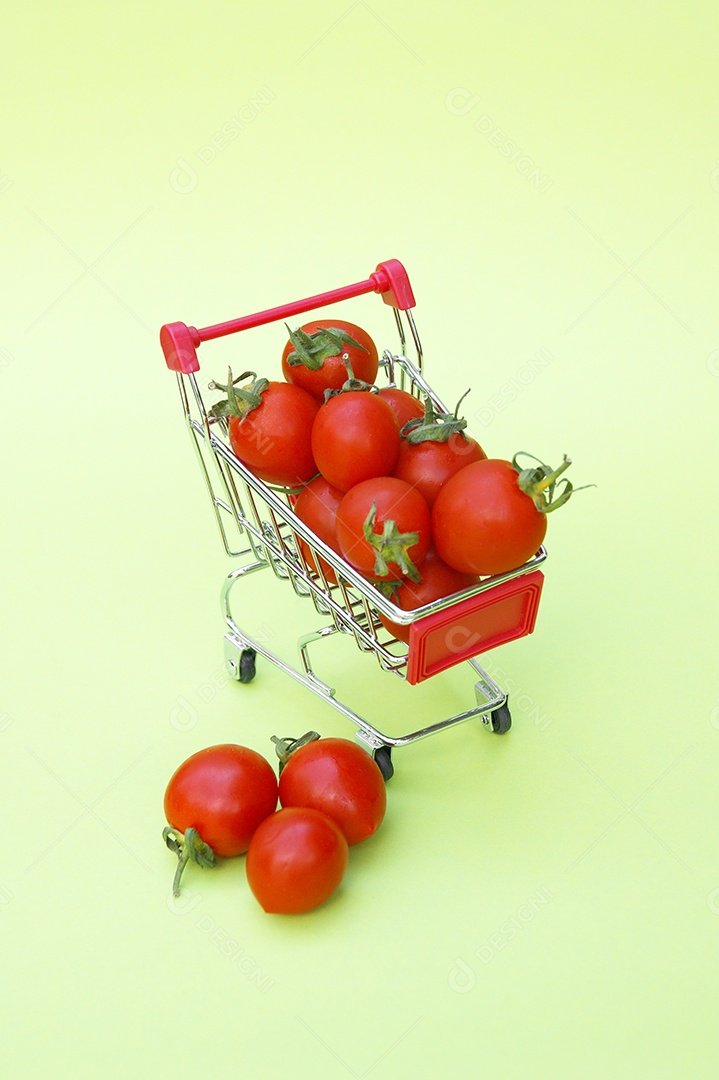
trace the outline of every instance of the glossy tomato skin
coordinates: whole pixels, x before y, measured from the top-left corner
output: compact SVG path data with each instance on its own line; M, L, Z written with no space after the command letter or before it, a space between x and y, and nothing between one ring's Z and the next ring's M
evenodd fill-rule
M164 808L167 821L172 828L183 833L191 827L197 831L201 839L211 847L217 856L232 857L247 851L252 835L263 820L275 811L277 805L278 787L274 770L264 757L252 749L232 744L220 744L199 751L182 763L170 779L164 798Z
M424 407L420 401L408 392L396 387L384 387L379 390L379 396L391 406L396 415L400 429L412 419L418 419L424 417Z
M261 403L243 418L232 415L229 419L229 438L234 453L256 476L268 483L284 486L296 486L310 480L318 472L312 451L311 438L312 427L319 408L318 402L302 389L287 383L271 381L262 395Z
M284 377L287 381L304 389L319 401L323 401L324 392L327 388L339 390L349 377L342 355L347 353L354 377L370 384L374 383L378 370L378 352L375 344L369 334L360 327L352 323L340 320L324 319L304 324L301 329L310 336L319 329L328 328L336 328L344 331L368 351L364 351L346 343L341 353L326 358L318 370L312 371L302 364L292 365L288 363L287 358L294 348L291 341L287 341L282 356L282 368Z
M402 439L398 458L393 471L393 475L404 480L417 488L425 498L429 505L432 506L441 488L450 477L472 462L485 459L486 455L480 445L474 439L466 437L460 432L454 432L445 442L427 441L412 443Z
M418 584L406 578L395 594L394 603L403 610L414 610L439 599L455 594L476 584L479 580L478 576L461 573L450 567L439 558L433 546L431 546L420 568L421 579ZM380 614L380 620L387 630L406 644L409 640L410 625L401 625Z
M348 391L332 397L320 407L313 425L311 443L318 469L331 485L345 492L357 484L372 477L389 475L394 467L400 448L399 428L396 416L390 405L376 394L365 391Z
M342 738L322 738L301 747L291 755L280 775L279 790L280 802L283 807L298 806L310 807L324 813L337 823L350 846L357 844L374 834L384 819L386 808L386 792L384 780L378 766L365 750L356 744Z
M423 496L403 480L389 476L371 479L358 484L346 493L338 509L336 530L339 549L346 561L362 574L371 579L377 579L375 568L376 553L364 536L363 526L372 506L377 505L373 532L381 537L385 520L394 521L399 533L418 533L418 540L408 548L407 553L415 567L419 568L429 548L431 537L431 516L429 508ZM404 574L396 562L388 562L389 572L383 580L400 580Z
M305 486L294 501L294 512L322 541L335 551L339 551L336 533L336 515L344 493L335 488L322 476L317 476ZM308 545L300 537L299 542L305 559L312 571L317 572L315 559ZM326 580L330 583L336 583L337 578L333 569L325 559L319 558Z
M280 810L266 819L255 832L247 854L246 871L250 889L267 914L298 914L312 910L329 899L341 883L348 863L348 845L343 833L334 821L318 810L301 807L288 807Z
M455 569L465 573L484 575L498 574L519 567L534 555L544 540L547 526L546 515L537 510L531 498L520 490L517 482L518 474L509 461L495 459L487 459L469 465L450 478L437 496L432 511L432 527L435 546L440 557Z

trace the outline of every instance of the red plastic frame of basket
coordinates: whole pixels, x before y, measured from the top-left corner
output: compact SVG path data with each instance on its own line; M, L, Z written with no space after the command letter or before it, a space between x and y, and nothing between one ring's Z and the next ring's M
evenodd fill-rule
M488 590L410 624L408 662L406 678L408 683L416 684L464 660L531 633L535 625L543 581L542 571L535 570L497 585Z
M182 374L190 374L200 369L197 350L201 343L257 326L289 318L295 315L371 292L379 293L385 303L399 310L407 310L415 306L415 300L406 270L398 260L392 259L378 264L376 271L365 280L277 307L268 309L227 322L200 329L178 322L163 325L160 332L160 341L168 368Z

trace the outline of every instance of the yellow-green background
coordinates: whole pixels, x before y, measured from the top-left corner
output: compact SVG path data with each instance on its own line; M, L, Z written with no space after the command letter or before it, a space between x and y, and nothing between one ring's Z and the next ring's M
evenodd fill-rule
M719 400L719 328L716 320L719 165L716 50L719 16L711 3L446 3L144 3L36 5L4 12L0 162L3 626L0 741L3 762L0 915L3 949L2 1069L7 1077L287 1076L714 1077L717 1073L717 942L719 927L716 425ZM514 692L514 730L502 740L471 722L397 753L385 826L353 856L343 889L325 908L295 920L265 916L248 892L241 858L212 873L190 867L180 904L168 900L173 861L161 842L163 787L180 760L212 742L239 741L270 753L270 734L353 733L342 717L265 664L251 688L223 677L218 589L227 570L156 333L166 320L204 325L361 278L391 256L404 261L413 282L430 380L451 404L470 385L466 409L474 433L494 455L528 449L551 461L571 451L575 483L596 482L550 521L545 589L536 635L491 654L486 664ZM468 668L413 690L389 678L345 640L315 655L321 675L344 668L348 698L398 730L449 714L473 701ZM247 583L242 619L272 643L316 627L315 610L261 575ZM273 373L282 337L203 349L203 373L220 375L228 356ZM342 309L393 346L391 315L375 297ZM541 349L552 358L510 402L505 393ZM235 135L207 150L226 124Z

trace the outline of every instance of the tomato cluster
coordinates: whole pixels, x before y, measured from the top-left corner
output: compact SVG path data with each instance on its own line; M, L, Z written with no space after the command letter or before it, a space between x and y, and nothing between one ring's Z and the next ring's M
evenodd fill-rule
M573 488L564 478L560 497L553 499L557 480L569 463L567 458L556 471L538 461L523 470L515 460L489 459L477 441L465 432L466 420L439 411L429 395L424 403L398 387L377 388L374 383L378 370L378 349L364 329L344 321L319 320L290 331L282 356L283 382L259 379L251 372L235 380L228 372L227 399L212 411L228 418L230 443L236 456L261 479L291 490L294 512L318 537L363 576L390 591L397 605L407 611L471 587L482 577L508 572L524 564L541 547L547 527L547 512L566 501ZM300 553L311 573L322 573L328 585L336 583L336 571L323 559L317 560L306 542L299 540ZM407 629L382 619L397 638L407 640Z
M349 859L349 847L368 839L380 827L386 812L386 793L381 769L360 746L340 738L321 739L314 731L298 740L274 739L280 764L279 783L269 762L255 750L231 744L216 745L197 752L181 764L167 784L163 806L168 824L163 833L167 846L179 856L172 893L179 895L180 879L188 860L206 868L216 866L217 857L231 857L246 853L246 872L250 889L266 912L288 914L309 912L326 901L342 883Z
M524 469L514 460L489 459L458 416L439 412L430 395L423 403L396 386L377 390L378 352L368 333L351 323L320 320L291 331L282 356L283 381L270 381L249 371L235 379L229 370L224 401L213 407L212 416L226 418L229 440L236 457L261 479L284 488L297 517L359 574L390 591L399 609L412 610L467 589L484 577L520 568L539 548L546 532L546 513L568 500L573 486L564 478L556 499L557 480L570 463L567 457L556 471L536 460ZM381 767L356 744L311 733L298 740L274 739L280 763L279 779L265 757L245 747L221 744L194 754L175 771L165 792L165 842L178 856L174 893L188 860L209 868L220 858L245 854L249 887L267 913L302 913L320 906L336 891L345 876L351 846L367 840L381 826L387 806ZM337 582L336 570L300 538L297 552L309 570L331 584ZM408 640L408 629L382 616L382 622L397 639Z

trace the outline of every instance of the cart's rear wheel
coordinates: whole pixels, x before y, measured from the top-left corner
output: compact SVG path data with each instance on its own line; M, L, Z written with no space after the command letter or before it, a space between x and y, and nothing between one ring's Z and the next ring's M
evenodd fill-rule
M390 780L394 774L394 767L391 758L391 747L385 745L376 749L373 754L374 759L381 771L383 778L386 782Z
M256 672L256 650L248 647L242 650L240 657L239 674L239 681L242 683L249 683L254 679Z
M505 734L511 727L511 714L508 705L505 703L491 713L491 724L492 732L498 734Z

